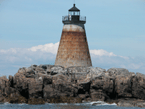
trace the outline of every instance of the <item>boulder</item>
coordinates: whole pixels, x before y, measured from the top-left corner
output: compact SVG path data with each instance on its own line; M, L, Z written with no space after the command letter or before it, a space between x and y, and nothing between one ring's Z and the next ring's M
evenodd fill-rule
M91 78L89 79L93 80L99 77L105 76L106 70L98 67L92 68L94 67L92 67L88 68L89 71L87 75L87 78Z
M29 79L28 82L29 80L28 84L28 88L29 98L42 98L43 96L43 81L42 77L37 78L39 79Z
M53 88L59 92L62 92L57 94L60 96L64 95L63 96L65 95L66 96L75 96L77 94L78 90L77 85L74 83L70 81L72 80L68 78L68 76L61 74L59 74L52 77L52 82Z
M20 92L26 92L28 89L28 83L29 81L28 80L32 78L26 78L26 77L24 72L26 71L20 73L18 70L18 73L15 74L13 78L13 87ZM24 95L25 95L25 94L24 93ZM28 96L28 95L27 94L27 96Z
M44 76L43 79L43 83L44 87L46 85L52 84L52 77L50 76Z
M38 74L47 74L46 70L40 66L38 66L37 68L36 66L35 72Z
M100 89L101 91L101 96L104 95L106 96L104 97L108 97L103 99L105 99L109 98L109 95L111 97L114 92L113 93L114 89L114 82L112 78L107 76L98 76L100 77L96 77L96 78L92 80L91 85L90 91L91 89L92 91L90 92L94 92L90 95L93 96L94 93L95 95L99 93L100 93ZM98 91L99 89L99 92ZM98 93L95 93L96 92ZM105 94L102 94L103 93Z
M114 88L113 95L111 96L116 95L113 97L117 98L124 97L129 98L133 97L132 94L132 79L135 75L135 73L131 72L130 73L127 69L121 68L112 68L108 70L107 71L107 75L111 77L113 80L114 84Z
M72 67L68 67L67 70L69 73L85 73L89 72L89 67L76 66L70 66Z
M140 73L137 73L136 76L135 75L132 79L132 91L133 97L141 99L144 99L145 101L145 75Z
M145 106L145 101L144 100L132 99L133 100L129 99L131 100L120 100L117 104L117 106L126 107L139 107L144 108Z
M1 98L3 96L8 96L10 92L9 88L10 90L10 86L9 81L6 77L7 76L2 76L4 77L0 77L0 87L1 95L0 93Z
M53 75L60 74L62 73L65 73L64 67L60 66L56 66L52 67L50 72L52 76Z
M25 70L25 74L23 74L27 77L25 78L35 78L36 74L35 76L35 71L31 68L26 68Z
M133 74L126 69L122 68L111 68L106 71L109 73L109 77L110 76L114 77L112 76L122 75L126 76L127 75L131 75Z
M121 97L126 98L124 97L131 98L132 96L132 76L130 75L127 76L123 75L117 75L115 79L115 90L116 96L120 98Z
M18 73L22 74L26 73L26 68L24 66L22 69L21 67L18 71Z
M99 100L103 101L108 98L109 98L109 97L113 92L114 84L113 80L110 76L106 75L106 70L98 67L95 68L91 67L88 74L87 73L86 79L90 80L88 79L90 79L91 82L90 87L90 93L92 100Z

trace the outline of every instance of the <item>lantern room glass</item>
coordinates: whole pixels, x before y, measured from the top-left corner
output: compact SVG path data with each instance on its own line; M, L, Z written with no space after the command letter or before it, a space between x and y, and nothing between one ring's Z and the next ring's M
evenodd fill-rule
M76 11L69 11L69 15L78 16L80 16L80 12Z

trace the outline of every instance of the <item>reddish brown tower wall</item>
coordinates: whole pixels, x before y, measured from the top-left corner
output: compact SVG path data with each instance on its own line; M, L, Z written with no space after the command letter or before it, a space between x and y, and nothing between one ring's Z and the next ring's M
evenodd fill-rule
M76 66L92 66L89 50L87 40L85 31L83 23L80 27L80 25L68 24L69 25L64 25L59 46L56 59L55 64L56 65L60 65L65 67Z

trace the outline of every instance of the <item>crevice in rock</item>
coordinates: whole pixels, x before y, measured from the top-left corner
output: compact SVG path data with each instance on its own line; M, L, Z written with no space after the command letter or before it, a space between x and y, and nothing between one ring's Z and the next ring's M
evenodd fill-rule
M10 82L10 87L14 88L14 85L13 82L14 84L13 80L13 78Z
M78 92L78 94L85 94L86 93L83 89L79 89Z
M115 79L111 79L113 80L113 90L111 94L109 95L110 99L114 99L113 100L118 98L118 96L115 90Z
M133 97L133 91L132 93L133 89L133 78L135 77L131 77L130 81L131 83L131 92L130 92L132 95Z
M28 89L26 89L21 91L20 90L20 94L27 99L29 98L29 94Z

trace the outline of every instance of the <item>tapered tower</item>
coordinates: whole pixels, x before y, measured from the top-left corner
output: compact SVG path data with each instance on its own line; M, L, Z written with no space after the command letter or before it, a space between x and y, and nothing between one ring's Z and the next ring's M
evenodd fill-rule
M91 58L90 55L87 40L86 35L85 28L84 24L86 23L86 17L84 17L80 16L80 10L74 5L70 10L69 8L68 14L67 16L63 16L62 20L63 24L64 24L62 33L58 50L55 62L55 65L60 65L65 67L76 66L85 66L87 67L92 66Z

